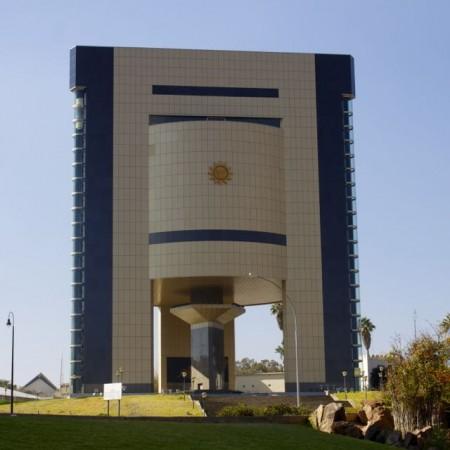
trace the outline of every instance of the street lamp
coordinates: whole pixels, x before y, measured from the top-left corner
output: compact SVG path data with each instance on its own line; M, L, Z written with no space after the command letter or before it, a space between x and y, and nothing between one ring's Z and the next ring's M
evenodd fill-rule
M6 324L8 327L12 325L12 341L11 364L11 376L10 397L10 416L14 415L14 359L14 341L15 321L13 312L9 312L8 317Z
M183 400L185 400L185 380L187 376L187 371L183 370L181 373L181 375L183 379Z
M366 383L367 377L364 370L361 370L361 377L363 385L363 389L365 392L365 399L367 402L367 385Z
M300 393L299 372L298 349L298 331L297 320L295 310L293 306L292 300L290 298L287 293L285 293L286 303L289 307L293 316L294 322L295 349L296 374L296 403L298 408L300 405ZM257 278L268 282L277 288L283 293L282 287L281 287L273 281L264 277L260 276L253 276L251 272L248 274L250 278L251 277Z
M116 370L116 376L119 382L122 384L122 380L124 371L125 370L121 367L120 366L118 370ZM120 413L121 401L119 398L118 403L118 416L120 416ZM122 391L123 393L123 390Z
M344 370L343 372L342 370L342 373L344 384L345 399L347 399L347 394L346 381L346 377L348 373L348 372Z
M120 366L118 370L116 370L116 376L118 380L118 381L122 382L123 372L124 374L124 369L121 367Z
M380 380L379 387L381 392L383 389L383 376L384 366L379 366L379 373L378 373Z

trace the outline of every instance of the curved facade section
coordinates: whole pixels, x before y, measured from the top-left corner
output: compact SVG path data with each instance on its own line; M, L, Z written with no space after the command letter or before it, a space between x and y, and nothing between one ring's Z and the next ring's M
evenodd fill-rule
M150 126L149 137L150 150L149 165L149 217L150 279L160 278L206 276L244 276L256 270L268 277L285 278L286 229L282 135L281 129L264 125L226 121L204 121L176 122Z

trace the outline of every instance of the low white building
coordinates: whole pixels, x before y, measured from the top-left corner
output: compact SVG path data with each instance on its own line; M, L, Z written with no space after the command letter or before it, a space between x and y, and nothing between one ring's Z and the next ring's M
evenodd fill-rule
M24 399L35 399L39 398L36 395L28 394L14 389L13 394L14 399L19 399L17 398ZM11 390L5 387L0 387L0 400L10 400Z
M285 392L285 385L284 372L271 372L267 373L258 373L250 375L236 375L236 390L249 393L268 393Z

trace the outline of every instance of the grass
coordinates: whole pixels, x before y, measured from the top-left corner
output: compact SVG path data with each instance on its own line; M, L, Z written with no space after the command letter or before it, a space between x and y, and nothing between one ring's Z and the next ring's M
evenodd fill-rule
M361 391L356 392L348 392L347 395L347 400L353 403L354 405L359 406L366 398L366 393ZM379 391L367 391L367 400L383 400L383 393ZM332 394L340 400L345 400L346 396L343 392Z
M380 444L317 432L305 426L297 425L255 424L204 424L156 422L142 420L98 419L60 417L0 416L1 450L43 449L48 450L102 449L191 450L224 450L228 449L263 450L275 449L280 450L294 449L301 450L380 450Z
M201 416L202 412L196 404L194 408L192 402L187 395L184 401L182 395L132 395L128 396L124 396L121 402L121 416ZM107 402L101 397L89 397L85 398L40 400L14 404L15 413L20 414L44 414L67 415L76 415L93 416L106 415L107 409ZM110 401L110 415L117 415L118 411L118 401ZM0 413L5 413L9 412L9 404L0 405Z

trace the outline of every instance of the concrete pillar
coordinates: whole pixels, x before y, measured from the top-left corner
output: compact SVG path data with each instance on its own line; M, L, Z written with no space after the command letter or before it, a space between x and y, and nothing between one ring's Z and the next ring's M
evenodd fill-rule
M171 308L169 312L191 325L191 379L195 381L193 384L195 388L214 391L228 389L225 380L224 333L224 325L245 312L245 308L232 304L189 304Z

